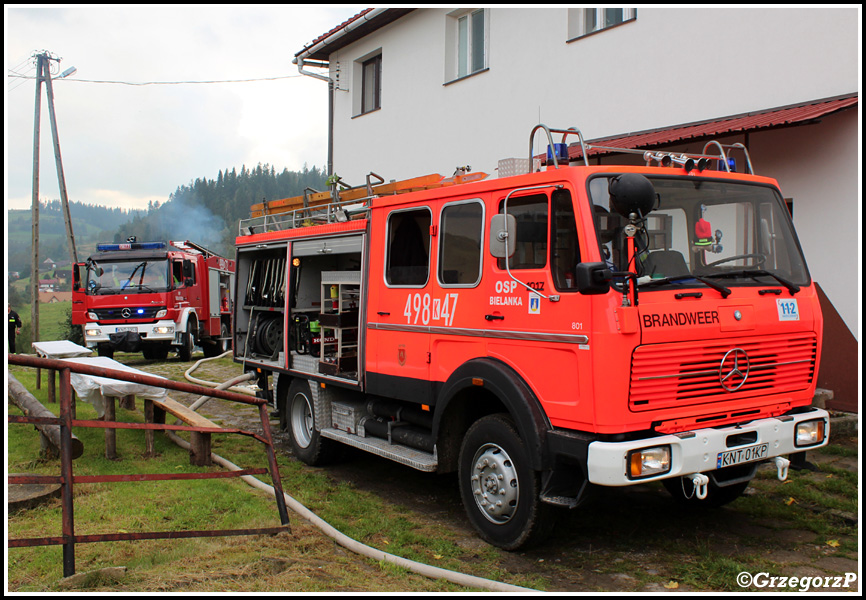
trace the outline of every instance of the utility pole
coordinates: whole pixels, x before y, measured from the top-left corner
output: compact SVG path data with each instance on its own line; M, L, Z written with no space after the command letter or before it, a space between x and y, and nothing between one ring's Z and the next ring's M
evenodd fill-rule
M73 267L78 261L63 169L56 122L52 81L50 71L50 61L56 61L59 65L60 59L45 51L35 55L37 63L34 130L33 175L32 220L31 316L31 324L33 341L39 341L39 277L39 171L41 104L41 87L44 80L46 86L56 168L61 198L61 203ZM73 67L62 74L61 78L74 73Z

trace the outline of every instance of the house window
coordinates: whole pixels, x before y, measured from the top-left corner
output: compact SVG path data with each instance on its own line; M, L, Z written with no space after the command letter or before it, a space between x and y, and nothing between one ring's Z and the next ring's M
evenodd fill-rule
M604 29L610 28L636 18L636 9L625 7L608 7L604 8L582 8L568 9L568 28L569 38L572 39L591 34Z
M487 57L489 18L489 9L463 9L449 14L446 33L448 37L446 47L446 80L450 81L469 76L487 69Z
M361 63L361 77L362 81L361 102L361 114L368 113L381 108L381 78L382 56L379 54Z

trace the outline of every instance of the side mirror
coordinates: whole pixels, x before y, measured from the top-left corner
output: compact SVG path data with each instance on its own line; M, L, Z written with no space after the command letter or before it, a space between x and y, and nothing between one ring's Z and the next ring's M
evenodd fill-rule
M612 272L605 263L601 262L595 263L580 263L575 267L576 282L576 286L579 292L586 295L606 294L610 289L610 282L613 277Z
M496 214L491 217L489 244L490 254L496 258L504 258L509 257L514 254L516 247L516 220L513 215L505 214Z

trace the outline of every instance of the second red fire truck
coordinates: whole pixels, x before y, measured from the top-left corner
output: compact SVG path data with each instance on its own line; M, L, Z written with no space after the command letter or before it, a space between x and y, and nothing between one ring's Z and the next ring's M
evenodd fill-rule
M221 257L194 242L138 242L132 239L124 243L105 243L97 245L97 252L74 268L72 324L84 326L85 342L88 347L96 349L99 355L112 357L115 351L142 352L145 358L165 359L170 351L176 351L181 360L190 361L194 346L201 346L206 356L215 356L229 349L231 340L232 294L235 261Z

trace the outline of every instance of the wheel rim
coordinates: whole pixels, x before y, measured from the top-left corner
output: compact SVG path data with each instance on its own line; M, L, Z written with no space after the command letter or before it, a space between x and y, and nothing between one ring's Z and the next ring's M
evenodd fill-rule
M519 493L519 483L516 469L510 458L503 448L495 444L484 444L475 454L472 468L471 483L472 493L479 511L490 521L496 524L504 524L511 520L517 509Z
M291 424L293 436L297 444L302 448L307 448L312 440L313 426L313 417L312 410L308 398L302 394L297 394L293 399L291 409Z

